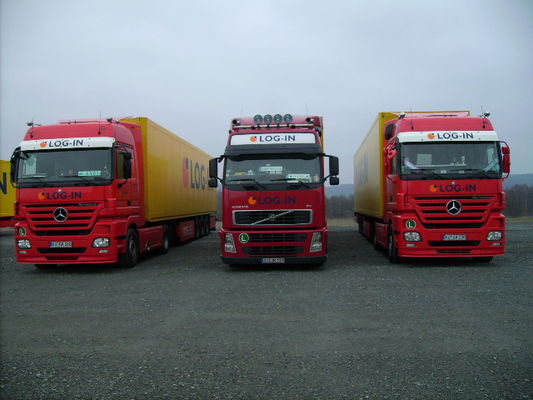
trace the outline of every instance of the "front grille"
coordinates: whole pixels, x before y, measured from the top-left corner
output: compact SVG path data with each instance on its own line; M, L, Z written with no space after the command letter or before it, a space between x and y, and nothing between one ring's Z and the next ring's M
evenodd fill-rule
M305 242L307 235L304 233L254 233L250 235L250 242Z
M258 247L252 246L248 246L243 248L244 253L248 255L257 256L282 256L295 255L304 252L304 246L266 246Z
M466 241L428 241L428 244L433 247L474 247L479 245L481 241L468 241L464 240Z
M234 211L234 223L237 225L299 225L310 224L312 221L312 217L311 210L259 210L257 211Z
M420 219L423 226L428 229L448 229L479 228L484 224L488 217L489 210L493 201L493 196L436 196L434 197L414 197L412 202ZM453 200L461 202L461 212L453 216L447 212L447 203Z
M81 235L89 233L95 222L98 212L102 207L102 203L80 203L58 204L46 204L41 204L27 205L23 206L25 213L28 217L28 223L37 236L56 236ZM68 215L64 222L59 222L54 219L54 211L59 208L63 208L67 211Z

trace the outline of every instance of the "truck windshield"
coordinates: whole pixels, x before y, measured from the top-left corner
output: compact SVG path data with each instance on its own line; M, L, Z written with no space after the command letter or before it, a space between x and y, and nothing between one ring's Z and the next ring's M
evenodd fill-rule
M278 158L271 155L264 156L231 157L227 159L225 170L225 184L230 185L254 185L264 189L270 185L288 185L297 188L301 186L305 188L315 187L322 183L322 177L320 160L317 155L306 157L299 156L282 155Z
M440 142L436 143L402 143L400 147L400 169L402 178L407 179L456 179L487 178L492 179L501 178L501 158L497 142L461 142L447 143Z
M112 162L112 150L108 148L104 149L63 150L53 151L30 151L22 152L19 160L17 181L22 187L27 186L35 187L38 186L64 186L66 183L76 185L97 185L108 184L112 176L111 170Z

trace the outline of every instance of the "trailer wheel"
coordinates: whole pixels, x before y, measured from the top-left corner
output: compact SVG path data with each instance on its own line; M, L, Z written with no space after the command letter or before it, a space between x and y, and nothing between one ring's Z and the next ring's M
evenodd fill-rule
M485 257L473 257L473 260L477 262L489 262L494 258L491 256L487 256Z
M134 267L137 263L139 259L139 248L137 235L134 229L129 229L126 238L126 252L119 255L119 260L118 265L124 268L130 268Z
M390 230L389 228L388 238L387 253L388 253L389 261L394 264L399 263L400 261L400 257L398 256L398 252L394 242L394 238L392 230L392 226Z
M56 269L58 265L59 264L35 264L35 267L40 270L49 270Z
M210 234L211 233L210 224L210 219L209 215L205 217L205 234L206 236Z

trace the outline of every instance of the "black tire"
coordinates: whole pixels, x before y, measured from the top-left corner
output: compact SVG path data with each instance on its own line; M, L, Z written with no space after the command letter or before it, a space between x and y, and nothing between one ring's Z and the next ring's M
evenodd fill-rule
M485 257L473 257L474 261L479 262L486 262L486 263L490 262L493 258L492 256L487 256Z
M394 264L400 263L401 259L398 255L398 252L394 242L394 236L391 228L389 231L388 235L388 239L387 252L389 259L390 262Z
M52 270L57 268L58 266L58 264L35 264L35 267L40 270Z
M134 229L129 229L126 238L126 252L119 255L118 265L123 268L132 268L138 263L139 257L139 244L137 234Z
M195 235L194 237L195 239L199 239L202 235L201 234L201 221L199 217L195 217L194 220L195 231Z
M373 241L373 246L376 251L380 251L381 249L381 248L377 241L377 237L376 232L374 232Z
M168 253L170 246L171 239L170 236L170 231L168 226L165 226L164 228L163 241L163 245L160 251L161 254L165 254Z

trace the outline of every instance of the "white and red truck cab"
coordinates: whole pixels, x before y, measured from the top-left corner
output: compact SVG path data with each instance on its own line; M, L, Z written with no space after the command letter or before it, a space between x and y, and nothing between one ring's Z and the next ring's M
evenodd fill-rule
M323 264L327 258L327 245L328 235L326 215L325 181L329 178L330 184L338 184L338 161L336 157L324 154L323 129L322 116L268 115L233 119L224 155L210 161L210 186L216 187L219 179L222 183L222 228L220 232L222 261L232 266L240 264ZM217 166L219 161L224 161L223 176L218 179ZM324 173L324 160L329 156L329 176Z
M391 262L396 262L405 257L472 257L479 261L490 261L492 257L504 255L505 246L505 194L503 188L503 180L510 171L510 150L506 143L501 141L486 114L473 118L468 111L439 111L435 112L384 112L380 113L354 156L355 194L355 215L361 233L373 241L375 246L386 248Z

